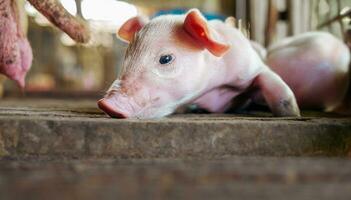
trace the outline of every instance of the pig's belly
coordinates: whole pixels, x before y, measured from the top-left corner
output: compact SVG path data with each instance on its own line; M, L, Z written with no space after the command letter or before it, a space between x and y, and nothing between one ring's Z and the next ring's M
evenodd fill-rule
M213 113L222 113L226 111L231 105L231 102L234 97L237 96L238 92L229 87L224 86L222 87L216 88L204 94L197 99L192 103L196 104L199 107Z
M348 83L348 72L344 70L341 70L342 66L337 66L327 59L317 55L315 51L302 51L297 48L284 48L268 56L267 63L273 71L280 75L282 79L286 82L293 91L295 95L300 108L332 110L341 103L346 91Z

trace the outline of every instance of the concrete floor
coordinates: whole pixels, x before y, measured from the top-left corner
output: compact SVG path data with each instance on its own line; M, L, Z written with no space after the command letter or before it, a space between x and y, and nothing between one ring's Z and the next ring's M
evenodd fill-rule
M341 116L311 112L306 112L302 118L272 118L269 113L253 112L242 115L201 115L197 114L177 115L158 120L120 120L108 118L96 108L95 101L85 100L55 100L31 99L13 100L9 99L0 101L0 199L172 199L234 199L293 199L349 199L351 193L351 118Z
M350 199L351 193L351 161L343 159L301 158L238 157L232 157L226 159L212 160L145 159L127 160L123 159L103 160L42 160L34 159L11 160L3 159L0 163L0 199L23 199L30 200L47 199L56 200L69 199L83 199L87 200L106 199L197 199L205 200L210 199L236 199L311 200Z

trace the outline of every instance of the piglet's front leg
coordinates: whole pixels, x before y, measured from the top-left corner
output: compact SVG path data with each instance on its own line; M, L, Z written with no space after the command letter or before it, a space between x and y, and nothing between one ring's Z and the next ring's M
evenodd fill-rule
M300 112L297 104L296 99L292 91L288 86L277 74L267 68L266 70L259 74L255 79L254 84L259 90L260 94L261 94L275 116L281 117L296 116L300 116Z

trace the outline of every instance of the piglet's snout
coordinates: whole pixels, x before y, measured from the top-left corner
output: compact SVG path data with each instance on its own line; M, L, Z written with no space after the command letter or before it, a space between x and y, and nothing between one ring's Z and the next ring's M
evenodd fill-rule
M122 95L114 94L110 94L98 101L98 107L102 110L107 114L112 117L117 118L129 118L131 115L131 108L130 103L128 98Z

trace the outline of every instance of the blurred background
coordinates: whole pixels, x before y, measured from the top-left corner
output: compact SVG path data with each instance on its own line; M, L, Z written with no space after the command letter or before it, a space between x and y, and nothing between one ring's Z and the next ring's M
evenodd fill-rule
M38 12L28 3L24 3L25 11L28 17L28 37L33 48L34 60L30 71L27 76L27 86L25 91L20 91L13 82L0 75L0 97L36 97L75 98L80 97L85 98L102 96L119 72L127 45L117 39L115 35L116 30L128 19L137 15L145 15L151 18L163 14L181 14L194 7L199 8L208 19L224 19L230 15L242 20L242 24L248 28L250 38L267 47L276 41L287 36L295 35L303 32L316 30L327 31L346 41L351 41L351 0L194 0L190 1L178 0L129 0L125 1L113 0L59 0L70 13L87 21L92 32L92 41L85 45L77 44L65 34L54 27Z

